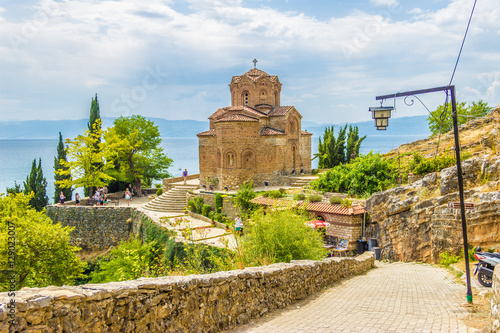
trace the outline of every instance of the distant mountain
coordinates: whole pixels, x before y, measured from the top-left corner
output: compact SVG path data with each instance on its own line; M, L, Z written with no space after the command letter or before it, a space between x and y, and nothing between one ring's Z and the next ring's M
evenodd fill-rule
M0 122L0 139L58 139L58 132L61 131L64 138L73 138L82 133L87 129L87 119L81 119L79 120L36 120L12 122ZM385 135L397 136L398 135L416 135L425 137L430 134L425 116L414 116L412 117L395 118L389 120L389 126L386 131L377 131L372 121L366 121L349 124L358 126L360 135L376 136ZM162 137L188 137L195 138L197 133L208 130L210 125L207 121L187 120L169 120L161 118L147 118L154 121L159 128ZM334 134L338 134L337 129L345 124L320 124L304 121L302 127L305 130L312 133L316 136L321 136L326 126L334 125L336 129ZM103 122L104 128L110 127L115 119L104 117Z
M12 122L0 122L0 139L58 139L58 133L61 132L64 138L73 138L84 132L87 128L88 119L81 119L79 120L36 120ZM197 133L208 130L209 126L207 121L186 120L170 120L159 118L146 118L154 121L158 127L162 137L196 137ZM114 118L103 117L103 127L106 128L112 125Z

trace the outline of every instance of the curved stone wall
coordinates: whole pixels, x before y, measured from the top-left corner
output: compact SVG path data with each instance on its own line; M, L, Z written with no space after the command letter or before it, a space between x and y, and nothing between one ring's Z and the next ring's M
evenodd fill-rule
M304 298L342 279L362 273L374 266L373 252L366 252L357 258L330 258L320 261L299 261L204 275L177 276L153 278L142 278L130 281L88 285L39 288L25 288L16 292L14 296L0 292L0 332L62 332L216 332L234 327L279 308L284 308L293 302ZM16 313L11 316L10 308L16 308ZM8 323L15 317L15 325Z

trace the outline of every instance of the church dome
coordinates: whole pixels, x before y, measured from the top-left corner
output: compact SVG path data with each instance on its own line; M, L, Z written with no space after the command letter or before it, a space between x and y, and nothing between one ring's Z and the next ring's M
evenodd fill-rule
M281 83L280 83L277 75L271 75L257 68L254 68L241 75L233 77L229 86L230 86L232 106L246 106L259 109L262 108L264 112L268 112L274 107L280 105L280 101Z

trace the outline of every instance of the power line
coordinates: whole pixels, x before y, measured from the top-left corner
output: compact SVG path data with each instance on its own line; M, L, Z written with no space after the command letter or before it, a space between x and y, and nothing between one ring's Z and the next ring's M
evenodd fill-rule
M465 41L469 28L471 21L475 8L477 0L475 0L474 3L469 19L465 33L463 39L459 53L456 61L452 75L450 80L449 84L450 86L452 82L457 68L458 64L462 51Z

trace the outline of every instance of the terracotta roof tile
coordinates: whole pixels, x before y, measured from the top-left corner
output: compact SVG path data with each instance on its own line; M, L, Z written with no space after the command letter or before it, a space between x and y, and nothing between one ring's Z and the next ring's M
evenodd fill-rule
M366 212L362 206L358 205L351 206L350 208L345 208L347 207L341 205L318 202L310 202L290 200L280 199L275 199L262 197L258 197L250 201L253 203L267 206L282 207L286 207L290 208L294 207L308 205L304 208L309 211L351 216L352 215L358 215L362 214Z
M216 119L222 117L225 113L232 112L245 111L254 115L258 117L266 117L268 116L264 113L260 111L250 107L246 106L232 106L230 107L226 107L218 109L216 112L211 115L211 116L207 118L211 120Z
M303 130L301 132L302 135L313 135L313 134Z
M294 106L277 106L267 115L272 116L280 116L284 115L290 111L293 107Z
M229 115L222 117L215 121L216 123L221 122L258 122L259 120L255 118L240 114L229 114Z
M287 134L283 131L282 131L275 129L267 127L265 127L261 130L260 134L261 136L276 135L284 135Z
M240 82L243 77L246 77L250 79L255 82L261 78L266 78L270 80L272 82L274 82L279 78L275 75L270 75L263 71L256 68L253 68L247 72L242 75L238 76L233 76L232 81L234 83L236 83Z
M201 132L196 135L198 136L215 136L215 130L212 129L212 130Z

